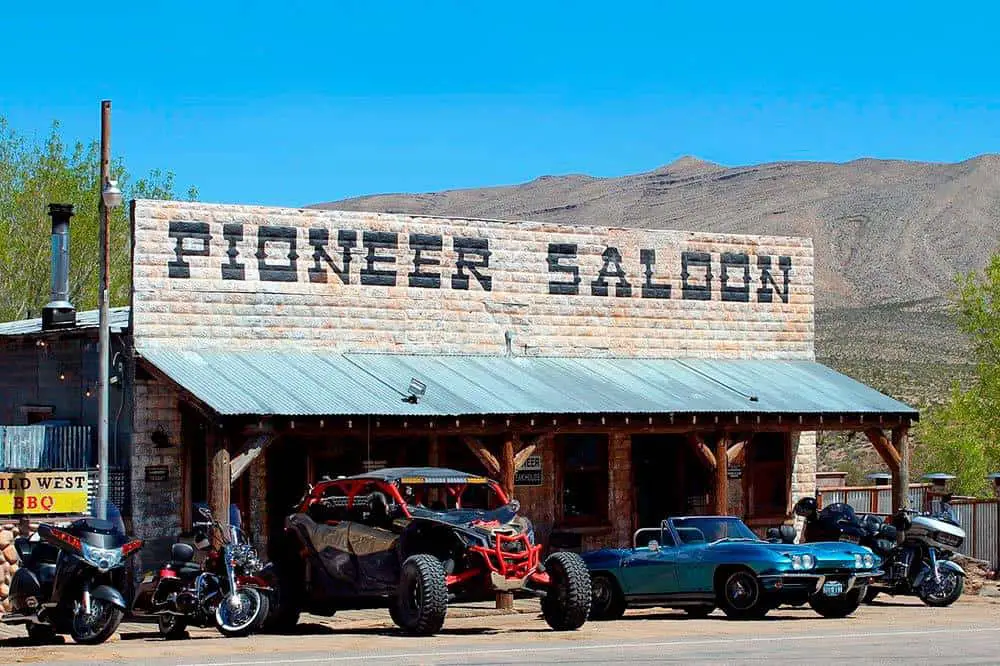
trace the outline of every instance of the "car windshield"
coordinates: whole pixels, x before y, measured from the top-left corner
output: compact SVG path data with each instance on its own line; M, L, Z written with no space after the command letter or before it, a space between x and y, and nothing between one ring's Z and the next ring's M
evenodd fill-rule
M674 527L682 543L714 542L724 540L751 540L756 541L760 539L738 518L718 517L693 517L676 519L672 521Z

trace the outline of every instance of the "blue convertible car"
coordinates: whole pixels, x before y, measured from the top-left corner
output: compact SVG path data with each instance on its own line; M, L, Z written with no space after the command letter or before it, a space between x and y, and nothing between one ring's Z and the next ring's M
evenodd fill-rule
M867 548L844 542L815 543L797 545L760 540L738 517L695 516L664 520L659 529L644 529L635 534L651 537L647 546L603 549L582 554L591 572L593 597L591 619L606 620L621 618L627 607L663 607L683 609L692 616L706 616L719 606L730 618L742 619L761 618L770 610L782 604L801 605L807 603L823 617L843 617L853 612L863 600L868 582L881 574L880 559Z

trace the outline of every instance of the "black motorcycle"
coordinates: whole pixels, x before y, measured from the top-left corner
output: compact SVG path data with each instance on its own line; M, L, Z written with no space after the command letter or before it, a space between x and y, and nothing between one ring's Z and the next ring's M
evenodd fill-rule
M57 634L69 634L76 643L98 644L107 640L118 628L129 605L131 557L142 547L142 540L127 538L120 516L112 510L116 518L109 520L86 518L73 521L66 529L43 523L38 527L37 540L20 537L14 543L20 565L12 580L9 592L11 611L1 619L6 625L26 624L29 638L41 642L50 640Z
M171 559L156 572L148 575L140 584L132 612L139 617L156 617L160 634L169 640L184 637L188 626L215 627L226 637L245 636L257 631L268 617L271 586L259 575L263 567L255 549L239 526L239 514L231 512L230 525L226 528L213 518L206 506L197 510L204 520L195 523L195 546L206 554L201 564L194 562L195 548L183 541L172 546ZM223 544L218 548L211 547L211 538L217 531Z
M946 503L938 513L931 514L902 509L891 516L888 521L875 514L857 515L848 504L837 503L818 511L815 498L808 497L798 500L794 512L806 520L803 542L846 540L868 547L883 560L884 575L870 584L864 601L870 602L880 593L917 596L929 606L949 606L961 596L964 586L965 571L950 559L964 541L965 534Z

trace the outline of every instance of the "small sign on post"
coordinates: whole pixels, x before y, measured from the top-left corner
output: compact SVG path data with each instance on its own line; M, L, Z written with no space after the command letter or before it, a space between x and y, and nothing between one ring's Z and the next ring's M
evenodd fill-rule
M145 481L153 483L169 481L169 467L166 465L150 465L145 467Z
M526 458L524 463L520 469L516 470L514 482L516 486L539 486L543 485L543 475L541 455L533 455Z

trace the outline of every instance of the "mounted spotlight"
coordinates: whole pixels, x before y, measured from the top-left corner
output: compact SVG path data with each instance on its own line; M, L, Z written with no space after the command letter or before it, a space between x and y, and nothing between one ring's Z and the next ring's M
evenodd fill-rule
M405 398L403 400L410 403L416 404L422 396L423 397L426 391L426 384L420 381L415 378L411 378L407 391L410 394Z
M118 186L117 180L109 179L105 184L102 191L102 200L106 208L111 209L118 208L122 202L122 194Z

